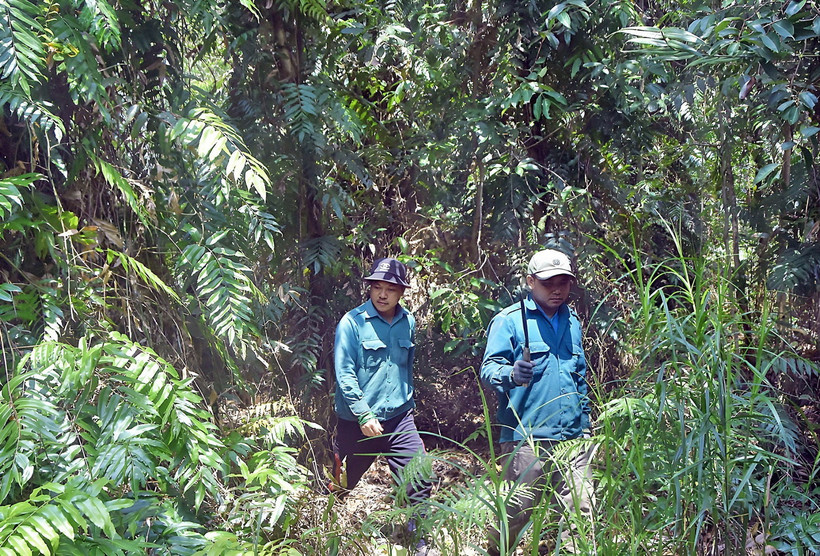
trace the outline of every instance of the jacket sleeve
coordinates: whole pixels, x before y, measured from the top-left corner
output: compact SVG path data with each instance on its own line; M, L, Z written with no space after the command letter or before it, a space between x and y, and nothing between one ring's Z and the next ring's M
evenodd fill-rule
M358 417L370 411L370 407L363 398L363 393L360 387L356 371L359 365L358 356L358 347L360 342L357 328L349 315L345 315L340 321L336 329L334 352L335 375L338 387L344 399L354 416Z
M514 324L509 316L502 314L498 314L492 320L488 328L487 343L481 367L480 374L482 382L499 393L507 392L516 386L511 377L513 366L516 356L516 337Z

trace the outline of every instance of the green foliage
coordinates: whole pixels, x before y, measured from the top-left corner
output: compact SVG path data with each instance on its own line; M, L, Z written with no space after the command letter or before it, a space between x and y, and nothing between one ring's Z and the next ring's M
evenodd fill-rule
M255 300L261 300L262 296L249 277L250 269L241 262L245 257L244 253L221 247L218 244L224 233L208 238L204 245L193 244L186 247L181 253L178 270L179 276L189 276L193 281L198 300L207 321L215 336L224 339L227 345L239 350L240 354L244 357L249 335L254 337L259 335L253 310Z
M32 87L40 83L45 69L45 51L41 37L45 32L41 19L44 14L37 6L27 0L3 0L0 4L0 78L7 81L15 88L29 96Z
M47 134L52 131L55 142L60 142L65 134L65 126L61 119L53 113L53 103L46 101L35 101L11 87L6 83L0 83L0 106L8 106L12 113L16 115L20 120L26 122L30 129L39 134Z
M138 197L131 183L118 171L110 164L102 160L95 157L93 153L89 153L89 158L93 163L95 167L102 175L107 183L113 188L118 190L134 213L145 226L150 226L150 216L144 208L144 204Z
M807 446L769 379L771 362L789 354L763 351L772 338L773 324L764 318L758 323L732 305L728 280L708 275L701 261L687 259L681 253L678 257L638 271L634 278L642 293L630 344L637 346L638 365L627 385L610 393L599 417L605 465L599 496L606 513L603 519L615 529L626 528L634 543L630 550L654 550L664 528L672 527L672 538L664 544L676 551L691 552L705 533L711 530L728 543L739 543L751 523L773 517L761 511L768 497L779 498L787 493L766 486L775 470L788 475L803 465ZM750 342L742 341L736 334L744 329L755 338ZM637 280L640 273L651 276L645 283Z
M820 269L820 245L809 244L801 248L790 250L784 253L772 269L767 281L768 288L780 291L788 291L796 289L802 293L813 294L820 286L817 276Z
M171 127L168 138L172 141L179 141L183 146L194 150L198 158L204 162L220 169L225 178L238 182L243 181L247 188L254 191L264 200L267 194L266 189L269 183L269 178L266 170L262 164L247 152L247 148L239 135L224 119L205 107L201 107L192 110L187 117L175 117L168 112L162 116ZM229 198L229 188L222 188L224 198Z
M151 270L146 265L124 253L114 251L109 249L106 253L107 264L111 265L115 261L122 265L126 270L135 274L145 283L153 288L166 294L176 302L181 304L181 300L177 293Z
M589 330L600 372L601 440L608 458L600 476L607 526L594 537L602 553L687 552L708 533L741 551L740 537L758 526L782 552L806 550L816 538L816 505L783 485L811 460L801 404L816 404L815 325L807 318L817 300L817 57L820 17L811 1L664 4L655 2L452 3L394 2L329 7L322 0L133 2L0 0L0 350L4 369L0 424L0 553L121 554L148 552L215 554L296 551L306 506L304 453L293 450L311 433L294 414L317 410L316 421L328 422L329 343L336 320L359 294L358 274L375 257L398 252L414 267L420 287L407 295L428 345L445 345L443 353L425 354L432 370L478 364L483 330L493 313L516 298L522 259L557 230L569 230L579 251L580 312L592 310ZM490 457L432 503L430 520L442 537L453 530L455 553L477 540L483 521L501 518L509 492ZM257 394L298 400L284 415L256 417L223 439L198 393L207 390L213 408L245 387ZM333 529L317 550L340 551L380 535L372 527L361 534ZM770 310L765 285L784 293L782 306ZM329 528L341 527L331 500L323 513ZM545 539L556 533L549 525L526 534Z
M41 178L38 174L26 174L21 176L4 178L0 180L0 219L6 221L17 209L23 207L23 198L20 189L30 187L32 183ZM7 226L4 224L0 231Z
M174 368L154 353L113 332L106 341L91 343L82 338L77 347L58 343L42 343L22 359L10 381L4 384L0 406L0 437L4 449L0 455L0 484L1 546L24 553L69 553L73 550L100 550L106 554L123 554L151 547L180 545L198 549L211 543L202 534L200 525L185 523L176 512L204 512L206 505L226 495L222 481L227 476L230 465L209 414L200 408L202 400L192 391L192 379L181 379ZM293 517L291 504L306 476L287 443L305 434L306 423L293 417L256 422L255 433L245 438L236 436L229 454L239 473L236 500L232 494L226 523L234 527L250 526L264 514L265 528L284 528ZM267 449L249 451L256 440ZM151 488L152 484L164 486L159 492Z

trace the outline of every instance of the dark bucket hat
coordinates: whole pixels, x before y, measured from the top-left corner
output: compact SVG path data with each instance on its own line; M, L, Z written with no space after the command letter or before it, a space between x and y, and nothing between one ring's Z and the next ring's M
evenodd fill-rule
M373 281L383 281L393 283L405 287L409 287L407 280L407 268L404 264L393 258L382 258L375 261L372 266L370 271L370 275L364 278L364 280Z

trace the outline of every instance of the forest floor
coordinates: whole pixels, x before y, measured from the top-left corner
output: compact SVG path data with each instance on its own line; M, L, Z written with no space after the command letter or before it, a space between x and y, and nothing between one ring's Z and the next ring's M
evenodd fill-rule
M395 512L395 485L386 461L380 457L363 476L357 487L335 505L337 528L349 532L361 529L365 520L380 526L378 533L370 536L371 545L367 548L359 547L364 552L357 552L355 549L348 554L357 554L397 556L412 555L413 551L407 551L408 542L404 518ZM462 470L472 471L476 466L475 458L466 453L448 452L445 457L435 459L433 463L434 474L437 482L433 492L433 500L440 490L465 481L466 477ZM458 556L473 556L485 554L486 541L482 531L470 531L468 543L476 545L459 547ZM441 530L436 534L442 555L454 553L447 550L449 544L446 538L441 537L447 533Z

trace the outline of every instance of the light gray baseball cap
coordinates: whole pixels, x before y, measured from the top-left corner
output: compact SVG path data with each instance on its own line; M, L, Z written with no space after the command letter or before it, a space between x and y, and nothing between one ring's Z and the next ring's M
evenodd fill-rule
M564 253L560 251L552 249L547 249L535 253L531 259L528 266L528 274L534 275L538 280L545 280L558 275L567 275L576 278L572 270L570 258Z

